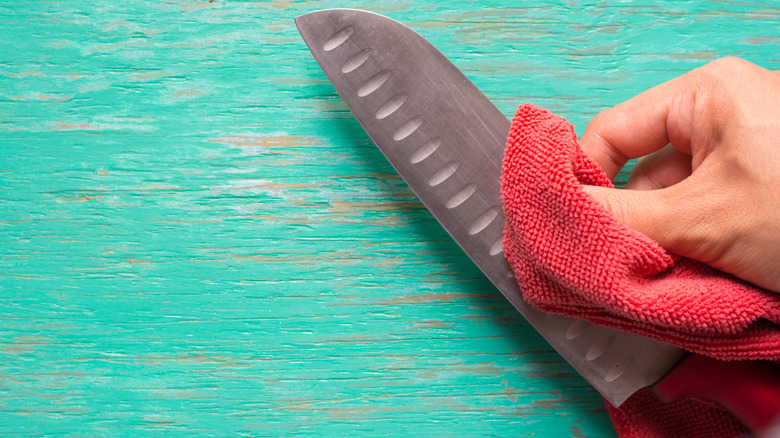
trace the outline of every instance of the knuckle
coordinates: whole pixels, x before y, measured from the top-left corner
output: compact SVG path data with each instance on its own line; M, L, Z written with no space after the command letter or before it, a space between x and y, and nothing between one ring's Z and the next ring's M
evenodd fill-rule
M707 64L710 68L718 70L730 70L736 68L741 68L751 63L743 59L737 57L731 56L727 56L714 60Z
M752 70L758 67L754 64L738 57L728 56L712 61L700 68L693 71L717 78L724 79L732 78L736 74Z
M600 142L605 142L602 131L604 126L609 123L612 108L600 111L596 116L591 119L586 128L585 135L598 140Z
M730 56L717 59L689 72L695 86L699 89L712 89L716 87L719 89L734 89L741 82L734 80L737 78L753 77L761 67L741 58Z

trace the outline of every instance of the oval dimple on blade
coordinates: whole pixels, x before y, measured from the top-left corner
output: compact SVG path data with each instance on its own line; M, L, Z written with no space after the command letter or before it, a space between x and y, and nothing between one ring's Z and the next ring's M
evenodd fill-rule
M342 73L349 73L355 70L361 66L371 57L372 50L368 48L360 51L354 55L348 60L344 64L341 69Z
M470 235L474 235L479 233L489 226L496 218L498 215L498 207L492 207L483 212L477 219L473 222L468 231Z
M574 320L567 330L564 337L568 340L572 340L580 336L587 328L592 325L587 321L578 319L579 320Z
M613 365L605 375L604 380L608 382L612 382L616 380L622 376L633 364L635 357L634 353L630 353L622 358Z
M390 70L383 70L373 76L369 79L357 90L357 94L359 97L363 97L367 96L375 91L385 83L389 79L390 75Z
M491 256L495 256L503 252L503 234L490 248L489 253Z
M331 51L338 47L346 41L354 32L354 26L346 26L333 34L323 45L322 48L325 52Z
M586 361L592 361L600 357L608 350L615 339L614 334L610 334L605 336L600 337L587 351L585 357Z
M394 132L393 136L393 140L400 141L408 137L412 134L423 124L423 119L420 115L411 119L405 123Z
M416 151L414 153L410 158L410 163L416 164L422 161L428 157L434 152L438 149L441 144L441 138L436 138L426 143Z
M452 176L456 171L459 166L457 162L451 161L439 169L429 180L428 185L432 187L436 186L442 183Z
M383 119L387 117L397 111L405 102L407 98L407 94L401 94L392 98L379 108L376 113L375 118L379 120Z
M473 184L468 184L459 191L448 200L445 205L449 209L455 208L460 205L473 195L476 190L476 186Z

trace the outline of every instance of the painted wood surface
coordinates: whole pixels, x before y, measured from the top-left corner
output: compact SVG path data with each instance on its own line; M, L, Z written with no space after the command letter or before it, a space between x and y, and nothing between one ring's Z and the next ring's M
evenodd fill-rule
M310 56L293 23L294 16L320 8L349 7L373 10L409 24L452 59L509 116L520 102L532 101L570 119L580 132L597 112L719 56L734 55L779 70L780 16L777 2L462 1L432 2L310 1L8 1L0 5L0 436L548 436L597 437L614 435L599 396L523 321L460 252L375 149Z

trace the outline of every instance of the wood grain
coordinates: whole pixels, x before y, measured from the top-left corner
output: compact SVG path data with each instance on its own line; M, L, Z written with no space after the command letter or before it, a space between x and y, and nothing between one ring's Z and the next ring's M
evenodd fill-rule
M777 2L594 2L564 1L518 2L452 0L444 3L401 1L380 6L368 1L11 1L0 3L0 432L4 436L297 436L609 436L613 433L600 398L509 306L444 233L373 146L312 59L294 27L293 17L320 8L353 7L380 12L410 25L451 58L508 116L520 102L531 101L567 117L580 131L597 112L719 56L738 55L771 69L779 69L780 15Z

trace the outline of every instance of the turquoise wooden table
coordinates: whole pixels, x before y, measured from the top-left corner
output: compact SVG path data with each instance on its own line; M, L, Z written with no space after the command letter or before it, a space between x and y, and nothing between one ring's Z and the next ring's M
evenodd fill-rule
M294 28L293 17L320 8L351 7L372 10L409 24L452 59L507 115L528 100L569 118L580 132L597 112L719 56L738 55L769 68L779 69L780 15L777 2L678 2L500 1L394 2L378 6L372 1L47 1L9 0L0 6L0 436L546 436L598 437L614 435L599 396L519 317L445 234L380 155L324 77Z

